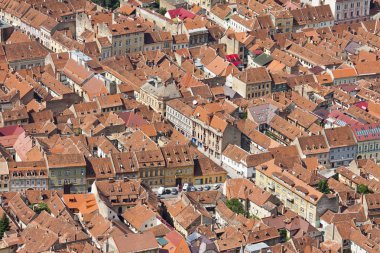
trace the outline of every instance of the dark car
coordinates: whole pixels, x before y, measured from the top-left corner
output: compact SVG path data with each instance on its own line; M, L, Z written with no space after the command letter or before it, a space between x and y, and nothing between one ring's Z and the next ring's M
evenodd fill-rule
M213 187L214 190L218 190L220 188L220 184L215 184Z

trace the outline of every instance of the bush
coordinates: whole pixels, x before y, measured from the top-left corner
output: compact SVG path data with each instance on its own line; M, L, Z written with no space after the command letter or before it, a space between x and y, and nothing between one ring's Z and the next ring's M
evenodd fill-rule
M1 219L0 220L0 239L2 239L4 235L4 234L7 230L8 232L10 228L9 223L10 225L9 219L5 213L4 213Z
M229 209L235 213L240 214L246 215L246 212L243 205L238 199L235 198L227 200L226 205Z
M49 213L50 215L51 211L47 204L43 202L40 202L42 203L38 203L34 208L34 211L38 214L39 214L43 211L45 211Z
M318 184L318 185L317 189L321 192L327 194L329 194L331 191L328 185L328 183L326 179L322 179Z
M358 185L357 189L357 193L364 194L372 193L372 191L370 191L366 185L361 184L359 185Z
M167 10L164 8L159 8L158 13L164 16L166 14Z
M111 9L115 9L119 7L120 5L120 4L119 0L92 0L93 3L94 1L94 3L106 8Z

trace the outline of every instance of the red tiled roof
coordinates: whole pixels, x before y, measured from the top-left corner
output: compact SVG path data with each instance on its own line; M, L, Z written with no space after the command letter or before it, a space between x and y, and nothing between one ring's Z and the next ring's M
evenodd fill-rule
M169 14L171 19L176 18L176 17L182 20L189 18L189 19L193 19L196 15L182 8L177 8L179 9L169 10L168 13Z

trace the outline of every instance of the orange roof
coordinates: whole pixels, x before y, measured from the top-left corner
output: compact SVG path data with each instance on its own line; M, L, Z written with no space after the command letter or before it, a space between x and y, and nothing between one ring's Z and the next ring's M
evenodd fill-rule
M273 60L268 66L267 68L270 73L273 73L280 72L286 67L285 64L282 63L276 60Z
M88 214L93 212L98 209L97 203L93 194L63 194L63 199L67 207L70 209L78 210L79 213L84 214Z
M138 230L147 222L153 217L156 217L156 214L146 206L142 205L137 205L137 206L126 209L124 213L123 214L123 218L130 224L135 228Z
M376 61L376 55L373 53L362 50L360 52L359 50L358 60L357 58L357 63L364 62L369 62Z
M154 137L158 134L153 124L145 124L140 126L140 130L145 134L150 137Z
M170 253L188 253L192 252L190 251L185 239L176 231L174 230L170 232L165 236L165 239L167 239L169 243L166 245L165 245L163 249L167 250Z
M316 77L318 81L318 83L322 85L324 84L328 84L332 83L332 77L328 74L320 74L322 75L317 75Z
M15 89L19 91L20 93L20 97L21 99L26 95L33 90L33 88L26 80L19 76L17 76L13 74L9 74L7 79L5 80L4 84L8 90Z
M228 124L226 121L215 115L212 118L211 123L210 121L210 126L221 131L221 132L225 132L224 131L226 128Z
M120 13L128 15L130 15L137 9L134 6L126 5L123 6L118 9L118 10Z
M358 63L355 67L358 74L359 75L366 75L379 74L380 72L380 62L378 61L372 61L370 62L364 62Z
M357 75L356 70L353 68L346 68L344 69L337 69L332 71L332 73L335 79L344 78L352 77L356 77Z

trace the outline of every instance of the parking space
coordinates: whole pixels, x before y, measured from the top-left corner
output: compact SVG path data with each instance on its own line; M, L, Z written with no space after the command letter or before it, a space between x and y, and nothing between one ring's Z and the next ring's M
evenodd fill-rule
M158 188L154 188L152 189L154 193L156 193L159 198L164 199L174 198L177 197L181 190L176 187L160 187ZM223 185L224 184L206 184L202 185L191 185L186 188L188 189L181 189L184 191L191 191L189 192L196 191L204 191L217 190L222 191Z

